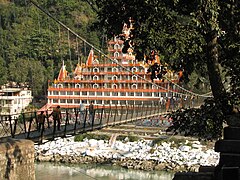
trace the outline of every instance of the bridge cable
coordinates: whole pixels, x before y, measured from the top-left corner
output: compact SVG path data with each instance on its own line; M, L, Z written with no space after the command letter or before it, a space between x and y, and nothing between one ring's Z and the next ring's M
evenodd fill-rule
M55 21L62 26L67 30L69 31L74 35L80 39L89 46L97 51L105 57L109 59L116 64L132 74L135 74L129 70L125 67L114 60L110 58L104 53L99 49L80 36L75 32L63 23L57 19L48 12L41 7L35 2L33 0L29 0L30 2L44 13ZM155 85L161 89L166 90L166 91L181 95L189 96L188 94L180 93L176 92L172 90L168 90L168 89L163 87L144 78L136 74L134 75L138 76L141 80L142 79L146 82L151 83L149 84ZM194 93L178 85L176 86L181 87L181 89L192 95L197 96L205 97L206 98L211 96L200 95L202 94L200 94ZM165 78L169 81L170 80L165 77L163 78Z

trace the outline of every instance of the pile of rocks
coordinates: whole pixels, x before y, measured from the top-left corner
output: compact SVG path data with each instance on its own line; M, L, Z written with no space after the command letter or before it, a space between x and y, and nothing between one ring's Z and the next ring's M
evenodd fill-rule
M213 148L208 149L198 141L187 142L183 143L178 146L173 147L173 142L163 142L159 145L152 145L152 141L148 140L141 140L134 142L127 142L117 141L113 144L109 145L109 141L90 139L86 139L82 142L74 142L74 137L69 137L65 138L57 138L51 141L41 145L35 145L35 159L38 161L43 161L67 163L110 163L128 168L147 170L162 170L185 171L192 171L197 172L200 166L217 166L219 159L219 153L216 153Z

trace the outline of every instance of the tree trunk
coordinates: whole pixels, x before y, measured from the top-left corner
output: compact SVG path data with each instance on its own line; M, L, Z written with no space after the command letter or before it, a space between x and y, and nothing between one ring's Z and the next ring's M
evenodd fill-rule
M208 34L207 34L205 39L207 43L207 65L210 83L213 95L215 100L219 100L226 95L226 91L223 85L222 80L220 74L220 72L218 60L218 50L217 45L218 47L217 38L217 34L216 32L212 32Z

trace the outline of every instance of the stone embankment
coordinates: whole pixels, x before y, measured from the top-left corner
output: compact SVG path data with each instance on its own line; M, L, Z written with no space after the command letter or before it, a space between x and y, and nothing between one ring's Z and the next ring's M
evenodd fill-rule
M32 141L28 140L20 140L9 138L5 139L1 139L0 142L0 179L3 180L35 180L34 151L34 144Z
M74 137L69 137L65 138L57 138L54 140L41 145L35 145L35 159L41 162L46 161L50 162L71 163L110 163L114 165L119 165L128 168L146 170L160 170L183 171L190 171L197 172L200 166L217 166L219 159L219 154L214 151L213 148L207 148L198 141L191 141L186 140L184 143L176 144L173 142L163 142L159 145L153 144L151 140L141 140L133 142L127 142L117 141L111 142L103 140L86 139L82 142L74 142Z

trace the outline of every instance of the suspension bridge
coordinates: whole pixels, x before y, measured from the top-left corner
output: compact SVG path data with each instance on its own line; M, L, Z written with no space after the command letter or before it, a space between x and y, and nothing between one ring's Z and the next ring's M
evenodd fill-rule
M88 109L85 110L83 117L80 113L79 109L73 109L70 111L67 109L62 110L62 115L61 126L60 130L55 130L52 116L49 116L50 112L46 111L46 117L44 121L44 127L39 127L38 116L37 111L31 112L22 113L15 119L11 119L11 115L7 120L0 121L0 138L6 138L10 137L18 139L31 139L37 142L41 142L45 139L52 139L59 136L64 136L82 133L101 129L105 127L109 127L122 124L132 123L138 121L142 122L147 121L150 123L149 126L160 127L167 123L169 125L171 124L171 120L163 117L167 114L179 108L178 102L176 102L170 109L166 109L166 107L159 103L158 105L125 106L118 107L112 106L107 108L101 107L102 108L95 107L94 112L93 118L91 118ZM191 108L192 102L184 104L187 108ZM195 106L199 106L202 102L200 100L195 102Z
M92 89L91 93L86 92L86 97L82 91L80 96L69 100L69 104L66 100L66 97L60 94L68 87L61 86L60 82L52 84L54 88L55 84L59 90L48 96L53 96L52 103L55 108L61 101L65 102L61 104L62 110L62 116L61 127L59 131L57 131L50 114L52 110L50 109L42 109L45 113L46 117L44 121L44 128L39 128L38 111L32 112L24 112L16 115L14 119L12 114L8 116L5 120L0 121L0 138L5 138L10 137L19 139L26 138L41 142L45 139L50 139L59 136L66 136L70 134L75 134L100 129L106 127L138 121L149 120L156 126L161 126L166 119L162 118L164 114L171 112L180 108L187 108L198 107L203 103L204 99L211 96L209 93L203 94L195 93L181 86L168 76L163 76L165 83L160 80L150 80L148 75L145 75L144 72L135 72L131 66L126 66L121 63L105 54L102 50L94 46L48 12L41 7L35 2L30 0L34 7L35 7L59 25L59 31L61 26L67 33L67 39L69 50L69 60L72 61L70 41L72 35L76 40L75 44L78 49L79 40L80 41L89 48L84 47L84 49L92 49L98 53L101 58L107 59L110 63L114 63L114 67L121 69L128 73L127 75L131 77L135 84L130 87L134 90L127 92L121 91L125 96L124 103L119 103L119 95L120 93L115 90L111 95L109 92L109 97L103 96L103 99L108 99L113 103L103 103L104 100L100 99L97 101L101 101L102 106L96 105L94 108L94 116L91 118L88 107L85 111L83 116L80 114L78 106L82 97L88 103L98 97L96 92L103 93L97 90L98 86L98 79L91 79L91 81L86 80L85 84L93 83L92 88L97 87L96 89ZM113 89L117 87L121 90L125 82L124 80L117 86L116 82L113 87L102 87L102 89L108 93L106 89ZM156 94L159 96L154 99L146 103L146 99L143 103L143 95L152 97ZM164 102L160 101L160 95L163 91L168 101ZM145 88L145 94L141 94L141 88ZM119 104L114 104L111 99L113 99ZM118 82L115 78L109 81ZM77 87L80 92L84 86L82 87ZM66 86L72 86L68 81ZM75 95L70 93L69 97L73 97ZM75 105L68 105L74 101ZM132 92L135 97L130 97ZM100 85L105 83L99 81ZM112 97L115 93L117 97ZM62 35L60 31L58 36ZM91 76L91 73L86 75ZM67 79L62 80L67 82ZM168 86L165 85L167 81ZM62 81L60 78L58 81ZM121 75L126 76L126 74Z

